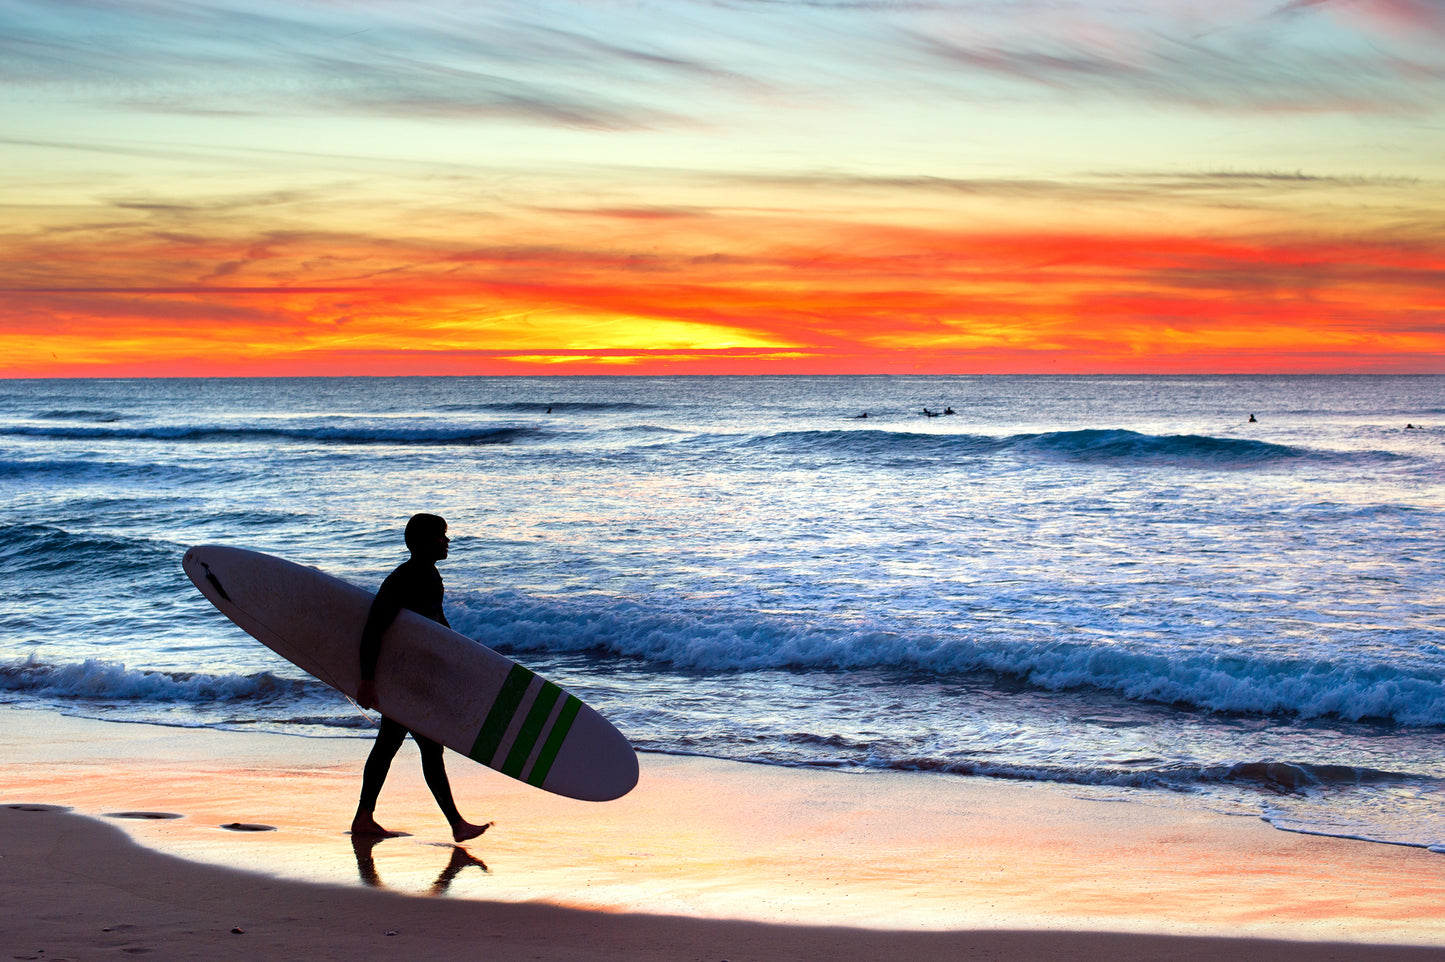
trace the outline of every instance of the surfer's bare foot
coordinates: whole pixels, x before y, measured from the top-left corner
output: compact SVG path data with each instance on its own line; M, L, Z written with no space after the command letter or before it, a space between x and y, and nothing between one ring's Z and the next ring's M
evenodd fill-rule
M381 826L370 816L357 815L354 819L350 829L353 836L371 836L381 838L398 837L406 833L387 830Z
M462 820L452 826L453 837L455 842L460 843L478 837L495 823L491 822L480 825L473 824Z

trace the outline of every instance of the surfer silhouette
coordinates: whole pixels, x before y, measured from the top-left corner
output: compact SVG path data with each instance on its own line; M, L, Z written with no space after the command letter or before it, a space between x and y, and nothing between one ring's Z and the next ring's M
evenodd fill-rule
M371 605L360 643L361 680L358 686L357 701L364 709L377 707L375 672L380 652L382 635L404 607L450 628L442 609L444 586L435 564L449 555L446 520L433 514L416 514L408 522L403 536L412 556L385 579ZM394 836L402 833L388 831L377 823L373 814L392 761L409 733L421 751L424 779L451 828L454 840L459 843L481 835L491 824L477 825L466 821L456 808L445 769L442 745L383 715L376 738L364 768L362 789L351 828L352 835Z

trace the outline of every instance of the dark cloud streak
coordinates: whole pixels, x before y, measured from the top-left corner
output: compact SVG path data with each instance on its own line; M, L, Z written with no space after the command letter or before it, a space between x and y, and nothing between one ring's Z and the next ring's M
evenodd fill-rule
M1170 103L1208 110L1343 112L1378 113L1427 112L1438 108L1445 78L1445 58L1430 62L1410 60L1401 55L1350 49L1314 48L1295 41L1283 31L1235 31L1206 40L1138 33L1135 47L1125 50L1067 48L1060 41L1019 39L1009 44L964 42L913 32L910 41L924 58L959 68L964 72L1053 91L1069 98L1107 96L1156 103Z

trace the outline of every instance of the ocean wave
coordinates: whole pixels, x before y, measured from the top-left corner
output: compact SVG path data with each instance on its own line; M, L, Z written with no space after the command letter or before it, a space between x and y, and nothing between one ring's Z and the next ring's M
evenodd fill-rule
M135 462L98 461L84 459L64 460L52 459L0 460L0 478L15 479L63 479L73 481L107 481L144 479L164 482L175 481L202 473L239 479L243 474L239 469L232 467L219 471L179 465L169 465Z
M0 665L0 690L67 699L146 702L212 703L218 701L268 701L304 698L330 689L318 682L284 679L266 672L243 675L133 669L120 662L91 658L78 663L48 664L32 658Z
M484 644L503 651L603 652L677 669L707 671L807 670L850 671L868 669L899 670L941 677L988 673L1049 691L1101 689L1134 701L1220 713L1382 721L1409 727L1445 726L1445 671L1397 668L1385 658L1377 662L1311 661L1204 651L1156 652L1141 648L1044 640L1005 641L892 630L833 626L756 612L651 608L623 599L601 606L579 602L532 600L510 592L494 597L457 596L454 625Z
M1283 761L1262 761L1204 766L1179 765L1126 767L1023 764L974 759L954 760L929 757L905 756L894 759L873 759L867 767L886 770L913 771L1028 781L1039 781L1088 786L1189 791L1223 784L1273 795L1290 795L1407 785L1414 787L1430 781L1417 773L1390 772L1364 767Z
M1152 460L1226 466L1243 466L1321 456L1335 457L1334 453L1314 452L1304 448L1246 439L1193 435L1152 435L1126 430L1089 429L1017 436L1013 441L1019 448L1084 461L1129 461Z
M80 409L52 409L35 413L33 417L37 420L53 420L86 421L105 423L119 422L125 419L125 414L108 410Z
M1260 787L1270 791L1286 793L1419 782L1420 776L1356 766L1282 762L1278 761L1262 761L1207 768L1200 772L1200 781L1220 781Z
M546 436L549 432L534 428L510 426L490 427L464 426L426 427L411 426L403 427L322 426L292 427L253 425L180 425L125 428L10 425L0 430L5 435L60 440L143 440L181 442L244 442L274 440L356 445L450 445L465 446L512 443Z
M836 453L884 459L917 458L935 460L996 456L1009 454L1081 462L1120 463L1154 462L1208 468L1245 468L1297 461L1372 463L1401 461L1405 456L1383 451L1353 452L1328 451L1247 439L1198 435L1152 435L1124 429L1088 429L996 436L972 434L932 434L884 431L871 429L791 432L741 440L745 444L786 451Z
M168 543L98 534L75 533L56 526L39 524L0 524L0 559L10 571L60 571L76 569L133 571L139 566L174 566L178 546Z
M571 401L551 402L514 401L508 402L474 403L458 403L438 405L436 410L446 413L484 413L488 412L525 414L612 413L647 412L661 409L661 405L623 401Z

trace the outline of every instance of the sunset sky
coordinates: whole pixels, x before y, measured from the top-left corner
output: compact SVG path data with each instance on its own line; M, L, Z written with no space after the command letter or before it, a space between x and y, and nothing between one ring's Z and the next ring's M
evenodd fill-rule
M1206 2L731 0L191 2L0 1L0 376L554 373L1445 372L1445 0L1213 0Z

